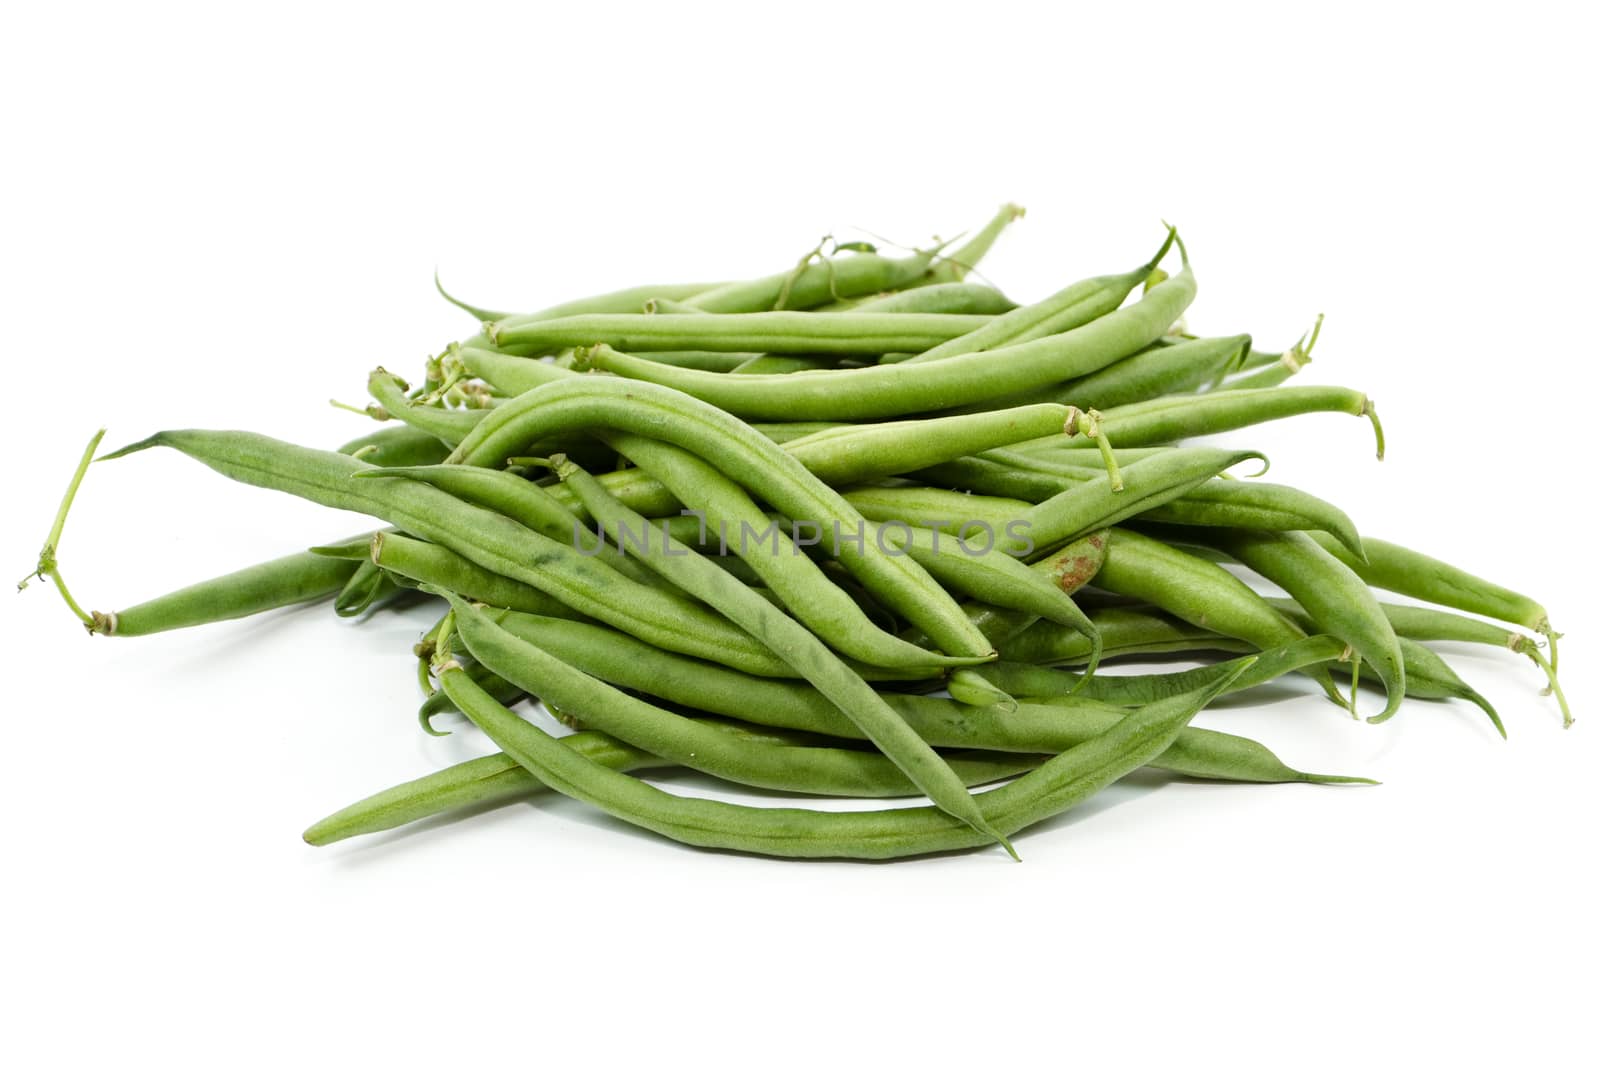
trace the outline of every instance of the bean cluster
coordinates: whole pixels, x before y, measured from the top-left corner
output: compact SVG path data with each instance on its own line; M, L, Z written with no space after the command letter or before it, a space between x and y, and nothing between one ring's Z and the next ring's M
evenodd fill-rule
M1381 723L1411 698L1472 701L1504 733L1498 712L1428 645L1457 640L1499 646L1538 664L1570 725L1548 614L1536 601L1401 545L1363 536L1340 508L1305 491L1231 473L1266 458L1248 449L1182 445L1182 441L1315 411L1369 418L1382 456L1382 427L1363 392L1284 384L1311 361L1317 328L1284 353L1259 352L1249 336L1195 337L1183 325L1197 282L1175 230L1140 267L1080 281L1023 307L970 272L1021 210L1008 205L965 243L888 256L867 245L825 242L792 268L748 281L637 286L522 315L488 311L443 295L482 322L482 330L429 360L416 387L380 367L369 376L369 417L395 423L328 451L243 432L166 430L104 458L162 445L235 480L371 516L384 525L368 535L252 566L113 613L84 611L62 581L55 545L101 435L85 450L37 565L93 635L139 637L328 598L342 617L429 597L443 612L414 648L427 732L444 716L464 716L501 750L359 800L304 832L314 846L554 790L681 843L779 856L885 858L1011 844L1008 838L1145 765L1188 777L1264 783L1362 783L1367 779L1297 771L1256 741L1190 724L1218 696L1297 675L1354 715L1360 684L1382 688ZM684 798L629 772L670 765L758 789L813 796L929 798L927 806L847 812ZM508 709L531 696L573 731L560 737ZM1175 655L1204 665L1115 675L1100 668L1123 657L1158 664Z

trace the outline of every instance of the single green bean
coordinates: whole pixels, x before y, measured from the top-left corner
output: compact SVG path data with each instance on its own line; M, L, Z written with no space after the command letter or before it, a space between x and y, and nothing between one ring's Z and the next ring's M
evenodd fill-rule
M1389 696L1384 711L1367 721L1381 722L1395 715L1406 692L1405 658L1394 630L1364 580L1304 532L1274 532L1217 529L1204 531L1201 542L1228 554L1287 592L1306 612L1317 628L1344 640L1379 675Z
M906 362L930 362L967 354L1014 345L1075 329L1114 311L1138 285L1145 281L1176 240L1176 231L1169 227L1161 247L1151 261L1139 268L1122 274L1096 277L1075 283L1037 303L1016 309L977 331L924 353L895 359Z
M402 424L383 428L345 443L337 451L379 467L406 466L441 462L449 453L450 447L435 436L407 425Z
M1091 677L1060 668L1045 667L1027 663L1001 662L964 670L964 674L977 674L1021 700L1048 702L1059 697L1070 701L1093 700L1125 707L1134 707L1202 687L1231 672L1239 661L1231 660L1181 671L1116 675L1100 672ZM1333 662L1344 656L1347 646L1331 635L1319 634L1252 655L1253 665L1235 679L1231 692L1243 691L1308 666Z
M302 833L303 840L314 846L323 846L354 837L400 827L432 816L464 809L486 810L542 792L545 788L509 756L499 753L470 760L390 788L356 802L318 821ZM593 762L620 772L669 765L667 761L594 731L571 734L558 740Z
M803 809L750 808L714 801L679 797L588 761L496 703L460 669L446 669L440 683L469 717L509 754L548 786L641 827L685 843L775 855L876 859L979 847L994 837L939 810L920 808L873 812L822 812ZM1160 755L1214 693L1208 692L1154 705L1125 717L1093 739L1064 752L1018 780L978 797L979 820L1016 831L1068 808Z
M140 636L245 617L281 607L324 599L342 589L359 567L359 562L322 556L309 552L298 552L285 557L212 578L116 612L91 612L90 632L108 636Z
M867 252L819 258L817 253L808 254L795 268L762 278L730 283L685 298L684 304L705 311L724 313L747 313L786 309L801 310L843 298L902 287L927 274L943 246L896 259Z
M1291 387L1213 392L1196 395L1167 396L1102 411L1104 432L1121 447L1163 444L1191 437L1221 433L1265 422L1313 412L1336 412L1365 417L1371 422L1376 439L1378 459L1384 457L1384 431L1371 401L1362 392L1334 386L1299 386Z
M604 345L631 352L692 350L876 356L885 352L911 351L919 352L990 322L991 316L854 312L821 316L793 310L724 315L585 315L567 319L524 321L514 317L489 324L489 338L497 345L531 346L537 352L570 347Z
M550 595L523 583L485 569L449 549L394 533L373 534L369 549L370 560L374 565L414 583L444 588L465 597L498 607L556 617L578 617L576 613Z
M1108 544L1103 562L1092 583L1109 592L1143 601L1193 625L1244 641L1262 652L1304 640L1306 634L1245 583L1219 565L1130 530L1115 528L1108 530ZM1325 667L1314 665L1306 669L1334 702L1347 707Z
M881 295L858 301L848 306L826 306L817 310L832 313L847 311L867 311L879 313L930 313L1000 315L1016 309L1017 305L998 290L989 285L965 282L945 282Z
M1083 408L1107 409L1168 394L1188 391L1218 379L1238 363L1251 344L1249 334L1227 337L1200 339L1177 345L1159 345L1128 357L1096 373L1056 387L1052 395L1071 399L1062 401Z
M1347 549L1333 543L1324 535L1313 533L1311 537L1369 584L1418 599L1525 627L1550 638L1552 667L1557 666L1556 641L1559 635L1552 631L1547 610L1540 603L1525 595L1488 581L1452 565L1392 542L1369 538L1363 539L1366 555L1365 561L1353 558Z

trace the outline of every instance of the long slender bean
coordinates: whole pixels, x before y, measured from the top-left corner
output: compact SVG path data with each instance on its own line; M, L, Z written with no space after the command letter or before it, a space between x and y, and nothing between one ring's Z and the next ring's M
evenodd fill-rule
M772 855L877 859L979 847L994 837L936 809L920 808L873 812L820 812L803 809L749 808L722 802L673 796L638 780L591 763L496 703L460 669L445 669L439 679L465 713L505 751L548 786L641 827L691 845L734 849ZM980 821L1011 833L1064 810L1160 755L1215 692L1208 691L1149 706L1118 721L1093 739L1064 752L1018 780L976 798Z
M886 352L922 351L993 321L989 316L937 314L851 312L821 316L788 310L727 315L586 315L563 319L524 321L514 317L489 324L489 336L496 345L530 346L536 351L599 345L636 352L691 350L876 356Z
M1345 641L1377 672L1388 694L1384 710L1367 721L1381 722L1395 715L1406 692L1405 657L1392 627L1364 580L1305 533L1281 532L1206 530L1201 542L1220 549L1286 591L1303 608L1318 628Z

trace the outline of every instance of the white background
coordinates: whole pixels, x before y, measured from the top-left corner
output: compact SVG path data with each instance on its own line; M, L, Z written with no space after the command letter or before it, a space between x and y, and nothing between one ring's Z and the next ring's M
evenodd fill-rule
M1564 733L1531 665L1482 649L1456 661L1506 715L1505 743L1467 706L1411 704L1386 728L1356 725L1311 695L1217 709L1202 720L1262 738L1293 764L1384 779L1381 789L1204 786L1143 777L1020 839L1021 866L990 852L890 865L779 862L691 852L552 799L445 826L313 851L299 829L365 793L486 750L468 729L438 741L416 731L409 651L425 613L338 622L325 607L153 639L88 641L48 588L3 601L10 673L0 787L6 817L0 1056L12 1062L88 1062L143 1046L176 1061L415 1062L513 1049L542 1063L583 1054L799 1063L921 1053L942 1060L1183 1056L1196 1062L1577 1060L1593 1054L1595 735L1591 467L1594 344L1593 37L1569 5L1324 8L1115 5L779 6L474 9L412 17L391 6L31 5L8 14L2 89L6 510L2 558L19 576L31 563L78 449L98 425L120 444L165 426L244 427L330 447L365 430L326 398L359 401L371 365L406 371L472 324L431 293L432 270L478 303L524 308L631 283L782 270L823 233L860 225L907 244L979 224L1008 198L1030 208L983 269L1019 300L1143 259L1167 217L1184 228L1202 285L1190 325L1285 346L1322 310L1329 323L1305 380L1368 389L1388 423L1391 458L1378 465L1361 421L1326 414L1240 436L1272 452L1275 476L1335 498L1367 532L1415 544L1543 598L1568 639L1565 678L1580 724ZM149 453L92 470L62 548L65 573L88 606L108 609L371 523L232 484L173 454Z

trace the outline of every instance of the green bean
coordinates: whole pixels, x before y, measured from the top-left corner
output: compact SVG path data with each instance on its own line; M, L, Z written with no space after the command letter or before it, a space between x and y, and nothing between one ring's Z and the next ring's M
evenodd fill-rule
M1220 433L1265 422L1313 412L1336 412L1365 417L1371 422L1376 438L1378 459L1384 455L1384 435L1373 404L1363 393L1335 386L1299 386L1291 387L1215 392L1196 395L1167 396L1102 411L1104 432L1121 447L1163 444L1191 437Z
M905 642L877 628L848 594L832 583L767 517L743 489L704 460L669 443L634 434L605 433L605 441L664 484L682 504L719 529L736 529L740 533L728 543L797 619L834 648L865 663L887 667L945 667L960 662ZM753 530L760 538L753 546L746 535Z
M488 615L453 597L458 632L474 658L498 675L547 702L563 708L579 709L584 723L663 758L727 781L789 792L864 797L919 795L920 791L896 765L877 753L821 746L806 738L793 745L752 744L747 731L681 716L629 696L498 627ZM989 757L954 757L948 763L959 782L978 784L1013 776L1032 767L1038 761Z
M1091 375L1055 387L1052 396L1071 398L1063 401L1082 408L1107 409L1167 394L1185 392L1218 379L1239 361L1250 346L1249 334L1227 337L1200 339L1176 345L1159 345L1128 357Z
M831 362L822 357L799 355L764 355L748 357L729 370L729 374L785 374L806 371L829 369Z
M1193 275L1186 269L1153 291L1137 304L1106 314L1076 329L1003 348L965 354L927 363L891 364L810 374L729 376L657 366L602 346L590 352L590 365L626 377L670 386L744 418L787 420L877 418L949 408L1035 388L1090 373L1140 349L1162 334L1194 297ZM896 351L913 347L899 344L880 351ZM818 316L835 322L843 316Z
M1467 683L1435 652L1419 642L1397 635L1396 641L1405 675L1406 696L1430 700L1464 699L1476 705L1483 711L1502 738L1506 737L1505 727L1497 711L1485 697ZM1282 608L1287 616L1310 628L1315 625L1311 617L1297 602L1291 601ZM1358 661L1340 662L1333 664L1335 670L1361 681Z
M415 403L406 396L407 384L381 367L371 372L368 381L368 392L387 414L417 429L431 434L452 447L458 444L487 414L487 409L452 409Z
M926 274L942 250L942 246L932 250L916 252L909 257L891 258L871 253L859 253L838 257L822 257L819 262L811 262L819 253L809 253L796 268L762 278L726 284L688 297L683 302L700 310L724 313L750 313L786 309L801 310L841 298L899 288Z
M971 537L964 534L965 526L946 539L947 548L941 551L939 530L928 531L901 525L897 527L878 527L878 531L890 537L947 588L986 604L1033 618L1043 618L1077 631L1092 642L1088 672L1092 673L1100 653L1100 636L1090 620L1065 591L1055 576L1062 566L1061 560L1050 559L1043 570L1032 568L997 547L998 537L992 529L987 545L969 547Z
M1388 694L1385 710L1367 721L1383 722L1395 714L1406 692L1405 658L1393 629L1364 580L1305 533L1210 530L1202 539L1202 543L1218 548L1286 591L1305 611L1316 627L1345 641L1367 663L1375 669Z
M908 778L941 809L1000 842L1010 853L1011 845L988 827L973 799L952 769L901 719L890 710L860 676L838 661L811 632L721 570L686 549L675 555L672 542L663 537L646 548L645 562L673 583L694 594L763 643L838 706ZM557 473L567 482L602 526L618 532L628 527L649 531L643 519L611 498L600 485L567 462L557 465Z
M332 507L372 514L413 535L454 550L481 567L544 591L574 610L671 649L718 659L753 673L789 673L789 667L740 630L694 602L627 579L599 561L584 556L568 544L543 536L504 516L463 503L433 487L406 480L351 477L368 466L342 455L305 448L248 433L189 430L162 431L107 458L113 458L156 446L172 447L237 481L296 495Z
M575 617L576 613L551 596L535 588L485 569L449 549L394 533L373 534L369 550L370 562L413 583L441 587L471 599L499 607L557 617Z
M1573 718L1555 672L1532 638L1481 620L1421 606L1381 603L1380 606L1401 640L1410 642L1449 641L1478 644L1505 649L1528 657L1545 675L1548 687L1546 692L1555 694L1562 712L1564 728L1572 726ZM1276 598L1268 598L1279 610L1292 611L1298 607L1293 601ZM1411 688L1411 677L1408 657L1408 695ZM1466 697L1482 705L1479 698L1474 695Z
M1391 542L1370 538L1362 539L1367 554L1365 561L1353 558L1347 549L1332 543L1323 535L1313 533L1311 537L1369 584L1418 599L1525 627L1545 636L1551 641L1551 668L1557 667L1557 634L1552 631L1547 610L1536 601L1522 594L1491 582L1437 559Z
M345 443L337 451L379 467L403 466L436 463L442 461L451 449L435 436L407 425L402 424L384 428Z
M321 819L303 832L303 840L314 846L323 846L354 837L400 827L436 815L468 808L482 810L520 800L544 791L544 787L509 756L499 753L464 762L374 794ZM580 732L560 738L559 742L580 752L587 759L620 772L668 765L666 761L597 732Z
M692 350L876 356L885 352L921 351L975 329L992 320L989 316L931 314L850 312L831 316L792 311L770 311L725 315L591 315L551 320L525 321L514 317L489 324L489 338L497 345L528 345L538 352L578 346L604 345L631 352Z
M1070 701L1093 700L1125 707L1133 707L1200 688L1231 672L1240 660L1231 660L1176 672L1106 675L1103 671L1089 677L1064 669L1004 661L966 669L962 673L979 675L1021 700L1048 702L1059 697ZM1236 678L1230 691L1243 691L1305 667L1340 660L1347 648L1341 640L1321 633L1251 655L1254 665Z
M513 399L498 408L452 455L452 461L491 468L515 453L521 442L567 428L606 428L632 432L669 442L704 458L715 458L718 469L789 516L816 524L822 545L887 605L932 636L942 651L955 656L986 656L992 651L942 588L913 561L865 546L859 551L841 552L838 543L844 531L861 531L865 521L836 492L812 475L795 457L731 415L662 387L596 376L551 385Z
M706 291L718 288L729 283L703 283L673 283L638 286L558 304L524 317L561 318L581 314L604 313L616 313L641 310L646 302L653 299L688 300ZM507 317L509 313L489 311L463 303L444 290L436 274L435 282L439 292L450 303L461 308L481 321L491 321Z
M516 396L549 383L579 377L577 372L540 359L506 354L492 349L463 346L459 355L468 371L508 396Z
M958 527L967 522L980 522L1001 530L1029 507L1028 502L1011 498L972 494L927 486L893 486L846 490L843 495L867 520L880 523L897 521L924 528Z
M91 612L90 633L122 637L140 636L245 617L282 607L324 599L342 589L360 565L355 561L329 558L309 552L300 552L209 579L114 613Z
M1262 459L1260 452L1187 447L1134 464L1122 476L1122 488L1118 490L1108 474L1097 475L1029 508L1015 520L1025 525L1034 544L1048 547L1121 522L1144 511L1177 498L1229 468L1248 459ZM1007 542L1008 550L1021 544L1015 537Z
M1247 347L1235 369L1248 371L1215 386L1219 390L1229 390L1273 387L1282 384L1309 364L1323 324L1324 316L1319 314L1312 328L1288 350L1273 358L1269 354L1255 353Z
M751 352L687 351L668 351L648 353L644 357L661 364L709 371L730 372L758 357Z
M879 859L983 846L993 837L939 810L919 808L872 812L821 812L804 809L748 808L722 802L679 797L588 761L500 706L459 669L446 669L439 680L466 714L510 755L548 786L656 833L692 845L735 849L772 855ZM1154 705L1123 718L1093 739L1064 752L1018 780L977 798L978 819L1016 831L1066 809L1161 754L1214 693L1208 692Z
M895 359L906 362L930 362L967 354L1014 345L1075 329L1114 311L1138 285L1146 280L1177 239L1175 230L1169 227L1163 244L1151 261L1142 267L1124 274L1094 277L1071 285L1040 302L1014 310L977 331L924 353Z
M1238 639L1262 651L1293 644L1305 638L1306 634L1242 581L1219 565L1129 530L1113 528L1107 531L1108 541L1105 557L1092 583L1109 592L1141 600L1195 626ZM1313 666L1306 670L1335 702L1346 707L1325 667Z
M908 281L907 285L932 287L939 284L958 283L986 256L994 243L1010 224L1024 216L1026 210L1019 205L1008 203L1003 205L984 227L947 256L940 258L921 277Z
M1249 655L1257 652L1248 643L1223 636L1149 609L1110 607L1091 610L1088 615L1101 635L1103 643L1103 662L1119 655L1141 655L1196 651L1222 651ZM1040 622L1000 643L1000 662L1011 661L1040 664L1076 664L1085 662L1090 654L1089 642L1080 634L1055 624Z
M946 282L889 293L860 300L848 306L829 305L816 310L831 313L848 311L894 312L1000 315L1016 309L1017 305L998 290L988 285L964 282Z
M1139 514L1140 520L1180 525L1227 526L1265 530L1320 530L1328 532L1352 553L1362 552L1362 540L1352 521L1341 509L1313 495L1291 487L1254 480L1213 479L1193 486L1184 494ZM971 497L985 518L1002 514L1003 506L996 502L1018 496L1017 511L1100 476L1098 460L1093 468L1051 461L1055 474L1016 470L1002 463L976 456L942 464L917 473L947 484L998 495ZM954 507L960 502L950 490L929 489L927 496L907 499L916 523L934 512L940 498L930 494L950 493L948 518L958 518L966 513ZM867 496L863 513L872 518L893 507L898 490L881 490L881 496ZM1029 456L1038 465L1042 458L1037 454Z
M334 606L335 614L343 618L359 617L374 609L392 598L400 592L400 588L387 573L370 560L362 561L335 598Z

